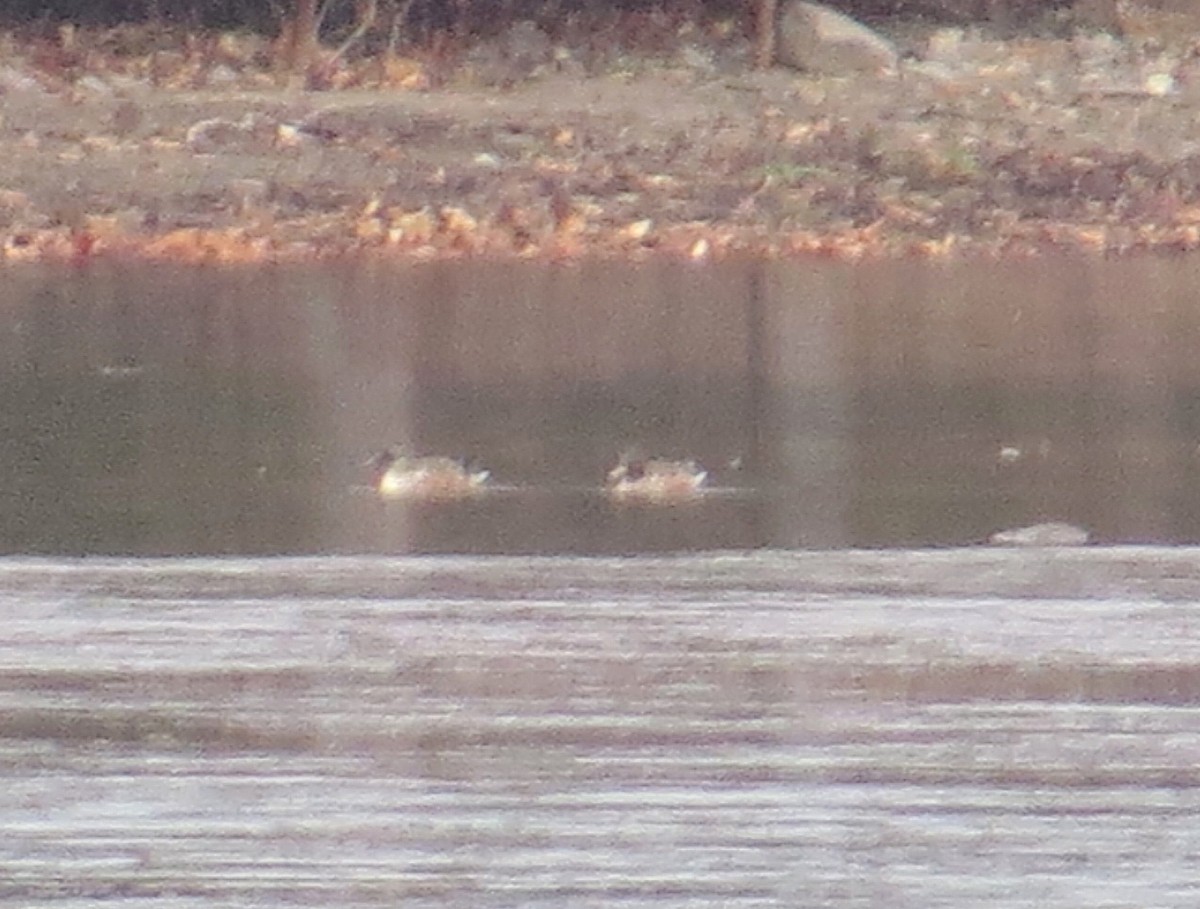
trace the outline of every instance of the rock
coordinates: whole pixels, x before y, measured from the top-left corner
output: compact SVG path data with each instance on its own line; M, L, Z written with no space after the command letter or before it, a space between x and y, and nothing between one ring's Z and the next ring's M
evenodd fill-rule
M467 56L467 63L476 80L481 84L495 86L510 86L527 80L552 63L555 56L555 49L548 35L537 25L530 21L519 21L494 38L478 42Z
M1077 0L1072 9L1072 18L1080 27L1102 29L1137 44L1150 44L1182 50L1190 50L1195 40L1195 35L1200 26L1200 6L1193 0Z
M111 97L114 93L112 87L102 79L94 75L88 74L79 79L75 84L76 90L82 94L86 94L98 97Z
M807 0L789 0L782 4L778 22L776 59L781 64L809 71L833 75L860 73L882 73L896 70L899 53L892 43L872 29L837 11Z
M229 87L235 85L240 79L239 74L229 66L223 63L213 67L208 73L204 81L208 87Z
M1089 542L1090 537L1087 531L1077 526L1062 522L1048 522L1021 528L1002 531L992 534L989 541L992 545L1022 547L1057 547L1082 546Z
M276 144L278 124L266 115L248 112L239 122L224 118L212 118L199 121L190 126L185 135L185 145L192 151L199 154L212 154L223 150L244 153L267 152Z
M39 83L31 76L11 66L0 66L0 94L15 94L22 93L32 95L42 95L44 91Z

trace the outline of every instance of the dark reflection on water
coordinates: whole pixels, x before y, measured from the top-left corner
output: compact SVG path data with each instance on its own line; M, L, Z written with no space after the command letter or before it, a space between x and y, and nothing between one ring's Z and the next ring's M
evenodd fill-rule
M0 294L0 549L12 552L188 553L354 551L575 552L616 553L679 549L952 544L983 540L996 529L1047 520L1074 521L1108 541L1200 541L1200 358L1196 260L1145 260L1120 262L1044 261L1003 264L727 264L594 264L552 268L492 263L245 270L92 268L70 271L11 270ZM365 458L393 441L420 451L478 456L502 489L479 500L444 506L382 504L363 487ZM668 509L616 508L600 492L605 470L630 445L671 457L695 457L711 469L717 492L690 506Z

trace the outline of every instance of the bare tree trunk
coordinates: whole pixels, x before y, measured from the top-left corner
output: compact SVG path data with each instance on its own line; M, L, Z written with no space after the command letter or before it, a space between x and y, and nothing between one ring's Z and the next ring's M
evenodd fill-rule
M318 6L319 0L294 0L295 14L284 19L281 32L278 59L282 69L292 73L306 71L314 61L317 47L317 33L319 18Z
M767 68L774 64L776 36L777 10L778 0L754 0L756 18L755 27L756 48L755 61L759 68Z
M378 16L378 0L356 0L356 21L355 28L329 60L330 64L342 58L351 47L359 41L375 26Z

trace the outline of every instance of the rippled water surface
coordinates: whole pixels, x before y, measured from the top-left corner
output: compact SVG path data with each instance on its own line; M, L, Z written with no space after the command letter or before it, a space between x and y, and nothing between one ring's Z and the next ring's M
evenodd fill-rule
M1188 907L1200 906L1200 635L1200 552L1186 548L702 554L634 559L407 557L129 561L11 559L0 564L0 895L4 905L120 906L805 907Z
M1099 907L1193 909L1200 904L1200 635L1200 315L1195 258L1110 261L786 263L445 263L403 268L368 262L228 271L96 264L66 271L10 268L0 286L0 882L0 906L611 908L615 907ZM367 458L393 443L415 453L477 457L495 481L488 493L462 502L382 501L368 485ZM606 473L625 451L702 463L713 488L679 507L628 507L604 494ZM974 547L1000 530L1050 522L1083 527L1096 545L1058 550Z

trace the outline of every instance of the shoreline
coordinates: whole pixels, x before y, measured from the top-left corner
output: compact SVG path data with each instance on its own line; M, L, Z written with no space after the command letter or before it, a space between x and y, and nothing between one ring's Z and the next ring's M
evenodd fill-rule
M811 75L781 68L755 73L747 39L708 25L679 31L679 41L652 56L618 51L585 66L583 49L549 44L549 61L510 83L488 76L478 54L465 56L448 76L420 57L344 62L328 91L279 89L263 63L264 39L232 39L199 57L171 50L142 54L108 52L104 32L74 36L77 62L54 69L38 42L7 34L4 43L21 50L0 69L4 114L0 129L0 261L81 261L103 258L224 264L373 257L419 260L480 256L549 261L586 257L778 258L1017 257L1065 252L1092 255L1189 252L1200 247L1200 148L1189 133L1200 108L1200 64L1185 50L1165 50L1078 29L1068 37L992 39L966 28L939 29L911 38L899 78Z

